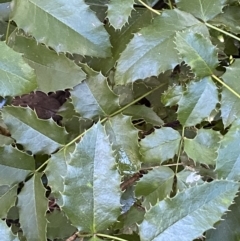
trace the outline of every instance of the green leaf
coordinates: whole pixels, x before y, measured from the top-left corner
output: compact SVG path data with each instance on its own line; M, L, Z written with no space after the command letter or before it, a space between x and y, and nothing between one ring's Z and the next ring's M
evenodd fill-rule
M17 53L8 47L4 42L0 42L0 53L1 51L0 60L0 96L4 97L7 96L13 96L20 95L28 93L37 88L37 83L35 79L35 75L33 70L23 59L21 54Z
M227 89L227 88L223 87L221 101L221 114L225 128L231 124L235 119L240 118L240 99ZM240 60L235 60L235 62L230 66L226 68L226 72L224 73L222 77L225 83L232 89L236 92L240 94L239 76L240 66Z
M121 29L128 21L128 17L130 16L131 12L133 9L134 0L120 0L122 1L116 0L111 0L109 4L108 5L108 12L107 16L111 25L116 29Z
M211 228L216 221L218 221L230 205L234 198L240 184L234 182L223 180L219 180L208 183L199 186L195 186L177 194L174 198L161 201L147 212L144 219L139 228L141 241L161 241L165 240L178 241L180 236L182 241L189 241L201 235L205 231ZM189 226L194 227L193 229L189 229Z
M199 123L208 117L215 108L218 101L218 94L216 85L213 82L210 77L205 77L200 81L196 82L192 82L188 84L187 89L178 103L179 105L178 112L178 119L182 125L187 126L193 126ZM206 102L207 99L207 104Z
M144 163L149 164L159 164L169 159L173 158L175 154L177 154L179 147L181 137L179 133L173 129L168 127L162 127L161 129L157 129L151 134L142 139L140 143L140 153L141 153L143 157L142 159Z
M199 129L196 136L194 139L189 139L185 138L184 141L184 150L190 158L194 160L196 162L203 163L209 165L215 165L215 161L217 157L217 151L219 147L219 143L221 136L222 135L218 132L210 129Z
M24 54L24 59L35 71L37 77L38 89L42 91L47 93L53 91L68 89L71 89L82 81L86 77L84 72L74 62L69 59L63 54L58 54L45 46L37 43L34 39L25 37L20 35L20 37L17 32L15 35L11 34L10 41L11 39L10 45L15 51L20 52Z
M57 52L67 52L99 57L106 57L110 56L110 44L107 33L103 26L103 25L85 3L84 0L75 1L73 0L68 1L60 0L51 1L45 0L24 0L20 1L14 0L13 2L12 19L17 23L18 27L23 29L27 33L33 36L37 41L53 48Z
M0 207L1 205L0 214L0 218L6 218L7 216L7 214L10 208L15 205L16 200L17 196L17 193L18 185L14 185L13 187L7 187L6 191L0 195Z
M156 17L151 25L142 29L137 33L136 33L119 58L115 76L115 82L118 84L122 84L131 83L139 79L144 79L150 76L157 76L162 72L174 68L180 61L174 42L175 33L191 27L197 32L206 33L208 32L205 26L191 15L187 13L175 9L173 10L165 10L161 16Z
M47 227L47 238L53 240L57 238L61 239L65 239L64 240L69 237L75 232L76 232L76 228L74 228L66 217L63 212L59 212L61 211L55 209L53 212L47 213L47 218L48 222Z
M38 153L44 153L49 154L53 152L63 145L64 145L66 141L67 135L66 131L61 127L56 124L52 119L46 120L38 119L35 112L28 107L26 108L9 106L4 108L2 112L2 116L5 123L8 127L9 131L10 131L12 136L17 142L21 144L28 150L35 154Z
M218 64L217 51L216 47L212 45L212 44L209 39L206 38L200 34L192 32L193 31L185 31L183 32L178 32L176 35L176 45L177 49L185 63L189 65L191 68L193 72L197 77L202 78L213 74L213 71Z
M59 192L63 192L64 184L64 177L66 174L67 165L66 161L70 159L71 157L71 152L73 152L75 146L73 145L69 147L67 147L63 150L56 153L52 155L44 172L46 175L48 180L48 184L51 188L51 192L54 194L59 195Z
M17 205L19 209L19 215L21 226L23 233L27 240L38 241L46 241L46 232L47 222L45 214L48 209L48 201L45 197L45 189L42 184L41 178L42 174L40 173L35 173L32 178L25 183L23 188L18 196L18 203Z
M131 117L126 116L119 114L114 117L110 118L106 123L106 131L109 136L109 139L112 144L112 147L116 154L116 158L119 166L120 171L122 171L126 173L130 173L135 172L140 169L140 159L141 159L139 151L138 136L138 132L136 128L132 125L131 121Z
M33 156L31 156L11 146L3 146L5 147L0 147L0 157L1 155L0 163L0 185L8 185L10 186L17 183L24 181L27 176L35 169L35 162Z
M93 234L99 231L104 230L117 219L120 213L120 197L121 193L120 188L120 176L115 166L116 165L113 151L104 129L99 122L91 128L77 145L75 150L72 154L71 159L67 166L67 174L65 178L65 183L63 195L63 204L62 208L73 225L77 227L79 231Z
M210 230L206 232L206 240L209 241L217 241L221 240L234 241L238 241L240 238L240 232L239 228L240 222L240 196L238 196L234 199L234 203L230 206L229 211L222 218L221 222L216 224L214 229Z
M0 232L2 241L19 241L19 238L17 236L13 235L12 231L11 230L3 220L0 220Z
M192 14L196 17L206 22L207 21L213 18L218 14L222 12L222 9L224 6L228 1L226 0L210 0L212 1L206 0L190 0L192 1L184 0L177 0L177 6L180 10L188 12Z
M240 120L238 119L234 121L229 131L228 132L223 138L220 143L220 146L218 150L218 156L216 160L216 170L215 170L218 176L218 178L226 178L230 180L240 180L240 151L239 147L240 137Z
M223 25L228 30L236 34L240 34L240 14L239 16L240 6L235 5L237 6L228 6L224 8L223 13L221 13L215 17L212 21L217 24L219 25L219 23Z
M167 91L166 91L162 94L161 99L162 103L166 106L172 106L177 105L177 104L181 98L183 94L183 87L180 85L173 85L175 86L170 86Z
M9 15L11 11L10 4L11 3L7 2L5 3L1 3L0 6L0 22L3 21L8 21L9 19Z
M127 108L127 109L123 111L123 114L126 115L132 116L133 121L134 120L137 120L144 119L146 122L156 126L160 126L164 124L163 120L150 108L147 107L143 105L133 105Z
M137 182L135 191L136 197L138 197L143 196L145 199L143 203L143 206L149 207L149 203L151 207L152 206L155 205L158 201L162 200L168 196L169 196L172 189L174 174L174 172L168 167L161 166L156 168L155 168L146 174Z
M99 116L107 116L113 113L119 109L118 97L110 89L106 79L101 73L94 72L92 71L86 81L84 81L73 89L71 92L72 101L76 111L84 118L99 118Z

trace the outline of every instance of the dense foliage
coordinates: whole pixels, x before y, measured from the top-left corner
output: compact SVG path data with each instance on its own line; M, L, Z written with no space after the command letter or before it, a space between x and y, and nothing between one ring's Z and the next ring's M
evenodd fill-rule
M240 199L237 195L240 177L240 55L240 2L236 0L147 0L143 1L125 0L15 0L11 2L0 0L0 94L1 98L0 139L0 224L1 240L11 241L80 240L98 241L102 240L137 241L190 241L195 240L218 241L237 241L240 237Z

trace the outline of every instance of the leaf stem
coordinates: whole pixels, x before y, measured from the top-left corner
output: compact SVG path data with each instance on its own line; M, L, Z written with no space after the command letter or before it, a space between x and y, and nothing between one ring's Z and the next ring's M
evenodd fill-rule
M8 43L9 32L10 26L10 19L8 22L6 33L6 38L5 39L7 45Z
M173 9L172 3L171 0L168 0L168 4L171 10Z
M240 94L239 94L226 84L220 79L216 76L214 75L212 75L212 79L213 78L220 83L225 87L236 96L240 99Z
M175 176L177 173L179 164L180 158L181 153L184 140L185 130L185 126L183 126L182 132L181 139L178 151L177 164L176 162Z
M160 13L156 10L152 8L145 3L141 0L138 0L139 2L151 11L157 14L158 15L160 15Z
M127 241L127 240L113 236L105 234L95 234L98 236L108 238L114 240L123 241Z
M240 41L240 38L226 31L221 29L206 22L205 21L205 25L220 32L224 33L224 34L229 36L239 41Z

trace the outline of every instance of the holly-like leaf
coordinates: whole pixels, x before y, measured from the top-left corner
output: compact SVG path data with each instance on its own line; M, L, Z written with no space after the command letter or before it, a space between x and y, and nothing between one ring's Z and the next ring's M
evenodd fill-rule
M143 205L147 207L155 205L158 201L162 200L168 196L169 196L172 189L174 174L174 172L168 167L161 166L156 168L155 168L144 175L136 185L135 192L136 196L138 197L143 196L145 200L144 199Z
M174 157L174 156L178 151L181 138L180 134L178 132L171 128L167 127L162 127L161 129L157 129L151 134L142 139L140 143L140 153L141 153L143 157L142 159L145 164L158 164L163 162Z
M61 239L65 239L64 240L69 237L75 232L76 232L76 228L74 228L64 214L58 210L55 209L53 212L47 214L46 216L48 221L47 228L47 238L51 240L53 240L57 238Z
M19 217L24 236L29 240L46 241L46 233L47 221L45 215L48 208L48 201L45 197L45 189L42 184L41 178L42 174L40 173L35 173L32 178L25 183L23 188L18 196L18 204L17 204L19 211Z
M4 97L7 96L13 96L25 94L37 88L37 84L34 72L32 68L25 62L24 62L23 58L21 54L17 53L7 46L4 42L0 42L0 53L1 51L0 60L0 96Z
M105 125L106 127L106 131L109 136L110 141L112 144L113 149L116 153L116 156L120 171L127 172L136 172L140 167L140 160L141 158L139 153L138 136L138 132L136 128L132 125L131 121L131 117L120 114L116 116L111 118L107 121Z
M0 198L0 207L1 205L0 214L0 218L6 218L7 216L7 214L10 208L15 205L16 200L17 196L17 193L18 185L14 185L12 188L8 187L4 193L1 193Z
M215 17L212 21L215 23L219 24L219 23L223 24L225 28L236 34L240 34L240 14L239 16L240 6L235 5L237 6L228 6L224 8L223 13L221 13Z
M191 68L193 72L197 77L202 78L213 74L213 71L218 64L217 52L216 47L211 44L210 40L201 35L202 34L195 33L191 31L186 31L182 32L178 32L176 35L176 45L177 49L185 63L189 65Z
M172 106L177 105L177 104L181 98L183 94L183 87L180 85L173 85L175 86L170 86L167 91L166 91L162 94L161 99L162 103L166 106Z
M119 107L118 99L117 95L112 92L108 85L106 78L100 73L95 72L91 71L90 75L88 75L88 79L80 84L74 88L71 92L72 101L76 111L84 118L99 118L99 116L107 116L115 112Z
M195 82L191 82L187 87L187 89L178 103L179 106L178 111L178 119L182 125L187 126L193 126L199 123L209 116L215 108L218 101L218 93L216 85L213 82L210 77L204 77L201 81ZM211 96L211 98L208 97ZM207 104L206 102L207 99Z
M109 4L108 5L108 12L107 16L111 25L116 29L121 29L125 24L127 22L133 8L134 0L124 0L118 1L120 0L111 0Z
M20 1L14 0L12 4L13 8L12 13L12 19L17 23L18 27L22 29L27 33L33 36L37 41L53 48L57 52L67 52L99 57L105 57L110 56L110 44L107 33L103 26L103 25L85 3L84 0L80 0L76 1L72 0L67 1L59 0L55 0L54 2L46 0L24 0Z
M77 145L75 151L72 153L71 158L67 166L67 174L65 178L65 182L63 196L63 204L62 208L74 226L80 231L92 234L105 229L116 220L120 213L120 197L121 193L120 188L120 176L115 166L116 165L113 151L104 129L99 122L91 128Z
M38 153L45 153L49 154L53 152L60 147L65 144L67 138L67 134L65 130L54 122L53 119L45 120L38 119L35 112L28 107L27 108L8 106L2 111L2 116L4 121L8 128L11 133L12 137L19 143L23 145L27 150L29 150L35 154Z
M155 126L160 126L164 124L163 120L150 108L147 107L143 105L134 105L127 108L127 109L123 111L123 114L126 115L132 116L133 121L134 120L137 120L144 119L146 122L151 124Z
M8 227L5 221L1 220L0 221L0 233L3 241L20 241L19 238L12 233L11 228Z
M227 88L223 87L221 101L221 114L225 128L231 124L236 119L240 118L240 99L227 89ZM226 71L223 75L222 77L225 83L232 89L239 94L240 94L239 74L240 68L240 60L235 60L235 61L231 66L227 67Z
M140 225L139 229L140 233L141 241L165 241L163 240L179 241L180 236L182 241L189 241L201 236L203 232L213 227L214 223L218 221L231 204L239 187L239 184L231 181L222 180L220 181L217 180L210 183L207 183L199 186L195 186L185 190L184 192L179 193L173 198L161 201L147 212L144 220ZM189 229L188 226L193 226L193 229Z
M24 181L28 174L30 174L35 168L35 162L33 156L31 156L11 146L3 146L5 147L0 147L0 154L1 158L0 161L0 185L8 185L10 186L17 183Z
M139 79L144 79L150 76L157 76L162 72L174 68L180 61L174 42L175 33L191 27L196 32L208 34L208 32L205 26L190 14L175 9L173 10L165 10L161 16L155 18L153 23L149 26L142 29L137 33L136 33L119 58L115 76L115 82L118 84L122 84L131 83Z
M219 132L211 130L212 129L199 129L196 136L194 139L189 139L185 138L184 143L184 150L190 158L194 160L196 162L203 163L209 165L215 165L215 161L217 157L217 151L219 146L219 142L221 137L221 135Z
M86 77L84 72L74 62L69 59L63 54L58 54L45 46L37 43L33 38L27 38L24 36L19 36L17 32L17 34L12 34L10 38L10 45L15 51L20 52L24 54L24 59L35 71L37 79L38 86L38 90L48 93L48 92L67 89L71 89L82 81Z
M218 176L218 178L226 178L230 180L240 180L240 151L239 147L240 137L240 120L238 119L234 121L230 129L226 135L223 138L220 143L220 146L218 150L218 156L216 160L216 170L215 170Z
M204 0L190 0L192 1L184 0L176 0L177 6L180 10L188 12L192 14L196 17L206 22L207 21L213 18L218 14L222 12L222 9L224 6L228 1L226 0L210 0L212 1Z
M217 223L215 226L215 229L212 229L206 232L206 240L209 241L230 240L234 241L235 240L239 240L240 236L239 223L240 225L240 196L238 195L234 200L234 202L230 207L228 212L222 217L222 221Z

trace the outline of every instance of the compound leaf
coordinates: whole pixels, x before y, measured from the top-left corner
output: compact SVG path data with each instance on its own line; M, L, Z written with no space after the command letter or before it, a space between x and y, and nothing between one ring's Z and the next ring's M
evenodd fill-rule
M10 186L17 183L24 181L28 174L35 170L35 162L33 156L31 156L11 146L3 146L5 147L0 147L0 157L1 155L0 164L0 185L8 185Z
M139 79L144 79L150 76L157 76L162 72L174 68L180 61L177 50L175 48L174 39L176 32L192 27L195 31L207 33L206 27L190 14L175 9L173 10L165 10L162 15L155 18L152 24L136 33L119 58L116 70L115 81L118 84L124 84L133 82Z
M20 1L14 0L13 2L12 19L17 23L18 27L33 36L37 41L53 48L57 52L67 52L98 57L105 57L110 56L110 44L107 33L102 24L86 3L82 0L77 1L73 0L66 1L62 0L56 0L52 1L44 0L24 0Z
M35 154L38 153L45 153L49 154L53 152L60 147L65 144L67 138L67 134L64 128L59 126L51 119L46 120L38 119L36 113L31 109L29 107L25 108L20 107L6 106L2 112L2 116L4 121L8 128L11 133L12 137L19 143L23 145L27 150L29 150Z
M199 186L195 186L185 190L184 192L179 193L173 198L169 198L159 202L158 204L153 207L146 213L144 221L139 226L140 236L142 241L165 241L163 240L179 241L180 236L182 241L189 241L201 236L203 232L213 227L214 223L218 221L231 204L239 187L239 184L231 181L221 180L217 180L210 183L206 183ZM195 229L189 229L188 226L193 226Z
M116 0L111 0L108 6L107 16L111 25L116 29L121 29L127 22L133 8L134 0L120 0L122 1Z
M240 138L240 121L238 118L237 120L233 122L231 127L227 134L224 136L220 143L220 146L218 150L218 156L216 160L216 170L215 170L218 175L218 178L226 178L230 180L240 180L240 150L239 146Z
M187 126L193 126L199 123L203 120L208 117L215 108L218 101L218 93L216 85L213 82L210 77L204 77L201 81L195 82L191 82L187 87L187 89L178 103L179 106L178 111L178 119L182 125ZM206 100L208 100L207 102L206 104ZM211 96L211 98L208 97Z
M197 77L202 78L213 74L213 71L218 64L217 52L216 47L211 44L210 40L202 36L201 34L195 33L191 31L183 31L185 32L180 32L176 33L176 45L177 49L185 63L189 65L191 68L193 72Z
M18 196L18 204L17 204L19 211L19 215L21 226L23 233L27 240L38 241L46 241L46 233L47 221L45 215L48 208L48 201L45 197L45 188L43 187L41 178L42 174L40 173L35 173L32 178L25 183L23 188Z
M17 53L10 48L4 43L0 41L0 53L1 51L0 60L0 96L4 97L7 96L13 96L25 94L37 88L37 83L35 77L34 71L23 59L22 54Z
M194 139L187 139L187 137L184 141L184 150L190 158L194 160L196 162L203 163L209 165L215 165L215 161L217 157L217 150L219 146L219 142L221 137L221 135L219 132L211 130L212 129L199 129L196 136Z
M190 0L192 1L184 0L177 0L177 6L180 10L188 12L192 14L196 17L206 22L214 17L218 14L222 12L222 9L227 2L227 0L210 0L212 1L204 0Z
M74 226L78 228L79 231L86 232L93 234L99 231L104 230L117 219L120 213L120 197L121 193L120 188L120 176L115 166L116 165L113 151L104 129L99 122L91 128L77 145L75 151L72 153L71 158L67 166L67 173L65 178L65 182L63 196L63 204L62 208Z
M223 87L221 101L221 114L225 128L231 124L235 119L240 118L240 99L227 89L227 88ZM223 75L222 77L225 83L232 89L239 94L240 94L240 90L239 77L238 75L240 70L240 60L235 60L235 61L231 66L227 67L226 71Z
M143 157L142 159L144 163L154 164L158 164L163 162L174 157L174 156L178 151L181 138L180 134L175 130L171 128L167 127L162 127L161 129L157 129L151 134L142 139L140 143L140 153L141 153Z

